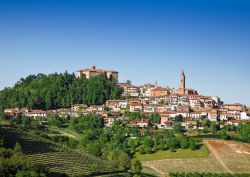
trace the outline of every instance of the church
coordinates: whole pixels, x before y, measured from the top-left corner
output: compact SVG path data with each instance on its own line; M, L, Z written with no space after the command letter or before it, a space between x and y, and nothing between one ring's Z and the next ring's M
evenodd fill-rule
M177 90L176 91L177 94L188 95L198 95L198 92L195 90L191 88L186 88L186 77L184 71L184 70L181 71L180 80L179 89Z

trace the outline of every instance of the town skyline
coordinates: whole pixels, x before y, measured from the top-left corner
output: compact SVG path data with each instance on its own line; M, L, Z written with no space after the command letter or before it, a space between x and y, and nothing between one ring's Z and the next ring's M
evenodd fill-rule
M218 97L226 104L230 104L239 103L249 107L250 104L245 104L241 102L227 102L219 95L214 95L204 94L194 87L190 88L192 87L186 82L189 82L188 77L186 77L186 73L184 68L180 69L180 71L178 76L176 79L177 84L174 86L166 84L165 85L161 83L160 83L156 80L157 81L147 82L142 82L138 84L139 83L134 83L133 80L129 79L121 81L120 76L120 72L109 68L108 70L104 70L96 66L90 66L88 69L87 67L85 68L79 69L72 72L65 70L65 72L72 73L74 73L76 77L80 77L83 74L85 74L88 79L91 77L86 75L86 73L79 73L77 72L82 72L82 71L94 69L95 70L101 70L101 72L112 72L119 73L119 75L115 76L118 83L124 83L128 81L128 80L131 81L132 85L138 86L138 87L143 85L146 84L152 84L161 87L173 89L176 93L183 94L185 94L185 87L189 89L196 94L203 95L207 95L211 96ZM61 73L56 71L55 72L47 73L41 73L44 74L48 74L57 73ZM9 87L13 87L14 85L14 84L11 86L6 86ZM107 77L110 78L109 74L108 73ZM2 89L6 88L7 87L3 87ZM22 78L24 78L28 76L28 75L26 76ZM40 73L38 73L34 74L35 75ZM34 75L32 74L28 74L30 75ZM17 82L16 80L15 84ZM179 79L180 76L180 81ZM19 81L21 78L18 80ZM184 91L183 89L184 87Z
M100 68L112 68L120 72L120 82L130 80L137 85L157 81L160 85L178 88L179 71L183 68L187 75L187 82L189 86L195 88L205 95L218 95L228 103L240 102L250 106L250 97L249 92L250 84L249 80L250 54L250 38L249 34L250 2L242 0L237 1L228 1L224 0L214 1L207 0L203 1L193 0L189 2L181 0L177 1L147 0L143 1L137 0L119 1L109 0L104 2L99 0L85 1L40 1L40 0L32 2L28 0L16 1L0 1L0 19L2 28L0 28L0 89L12 86L21 78L31 74L61 72L67 71L72 73L79 69L95 65Z

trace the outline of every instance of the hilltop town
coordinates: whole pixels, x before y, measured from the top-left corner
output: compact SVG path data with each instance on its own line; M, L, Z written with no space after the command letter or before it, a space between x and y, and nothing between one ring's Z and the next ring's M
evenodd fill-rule
M126 119L125 113L128 112L132 113L135 112L148 116L152 113L159 113L159 121L153 122L146 118L142 119L139 116L133 123L135 126L142 127L154 126L160 129L171 129L174 127L175 123L174 119L179 116L183 117L181 126L183 130L198 129L204 129L200 123L200 120L207 119L212 122L221 122L220 126L227 125L237 126L240 123L250 122L250 110L245 106L239 103L231 104L224 104L218 96L205 96L200 94L194 89L190 88L186 88L186 77L184 72L182 69L180 76L179 87L176 91L168 87L162 87L157 85L157 83L153 84L145 84L140 86L132 85L131 82L125 83L118 83L118 72L113 70L98 69L94 66L87 69L76 71L76 78L85 77L89 79L100 74L106 74L107 78L109 79L113 78L116 83L123 89L122 98L124 99L116 100L106 100L106 103L102 105L94 105L76 104L71 106L71 108L63 108L55 110L30 110L26 108L8 108L4 110L5 115L16 116L20 115L34 118L39 117L46 117L47 114L54 113L62 117L73 116L78 117L81 115L86 115L90 113L95 115L99 115L104 118L105 124L107 126L112 126L112 124L116 119L121 120Z
M58 73L46 75L42 74L32 75L21 79L11 88L6 88L0 92L0 151L10 156L1 156L4 162L0 170L4 168L4 174L20 174L19 168L25 169L25 174L36 174L32 176L66 177L89 176L98 176L145 177L168 176L172 177L183 176L197 176L201 177L208 176L247 177L250 172L249 168L250 140L250 109L240 103L226 104L217 96L203 96L195 89L186 87L186 76L184 70L181 71L179 79L179 88L175 90L169 87L162 87L157 84L146 84L139 86L133 85L129 80L125 83L119 83L119 72L114 70L100 69L93 66L89 68L77 71L71 74L67 72L59 74Z

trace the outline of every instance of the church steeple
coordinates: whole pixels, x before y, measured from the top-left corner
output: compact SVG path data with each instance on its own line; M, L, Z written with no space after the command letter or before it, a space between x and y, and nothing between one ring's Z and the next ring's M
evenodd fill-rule
M183 68L180 76L180 89L185 89L185 74Z

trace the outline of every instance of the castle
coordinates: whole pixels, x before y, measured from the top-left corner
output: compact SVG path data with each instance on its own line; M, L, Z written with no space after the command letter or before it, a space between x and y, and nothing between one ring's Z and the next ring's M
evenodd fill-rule
M91 79L89 78L94 77L100 74L106 74L108 79L112 79L116 81L117 83L118 81L118 72L113 70L107 70L101 69L97 69L96 66L92 66L92 67L82 70L77 71L76 73L76 77L78 78L82 76L83 75L85 75L87 79Z

